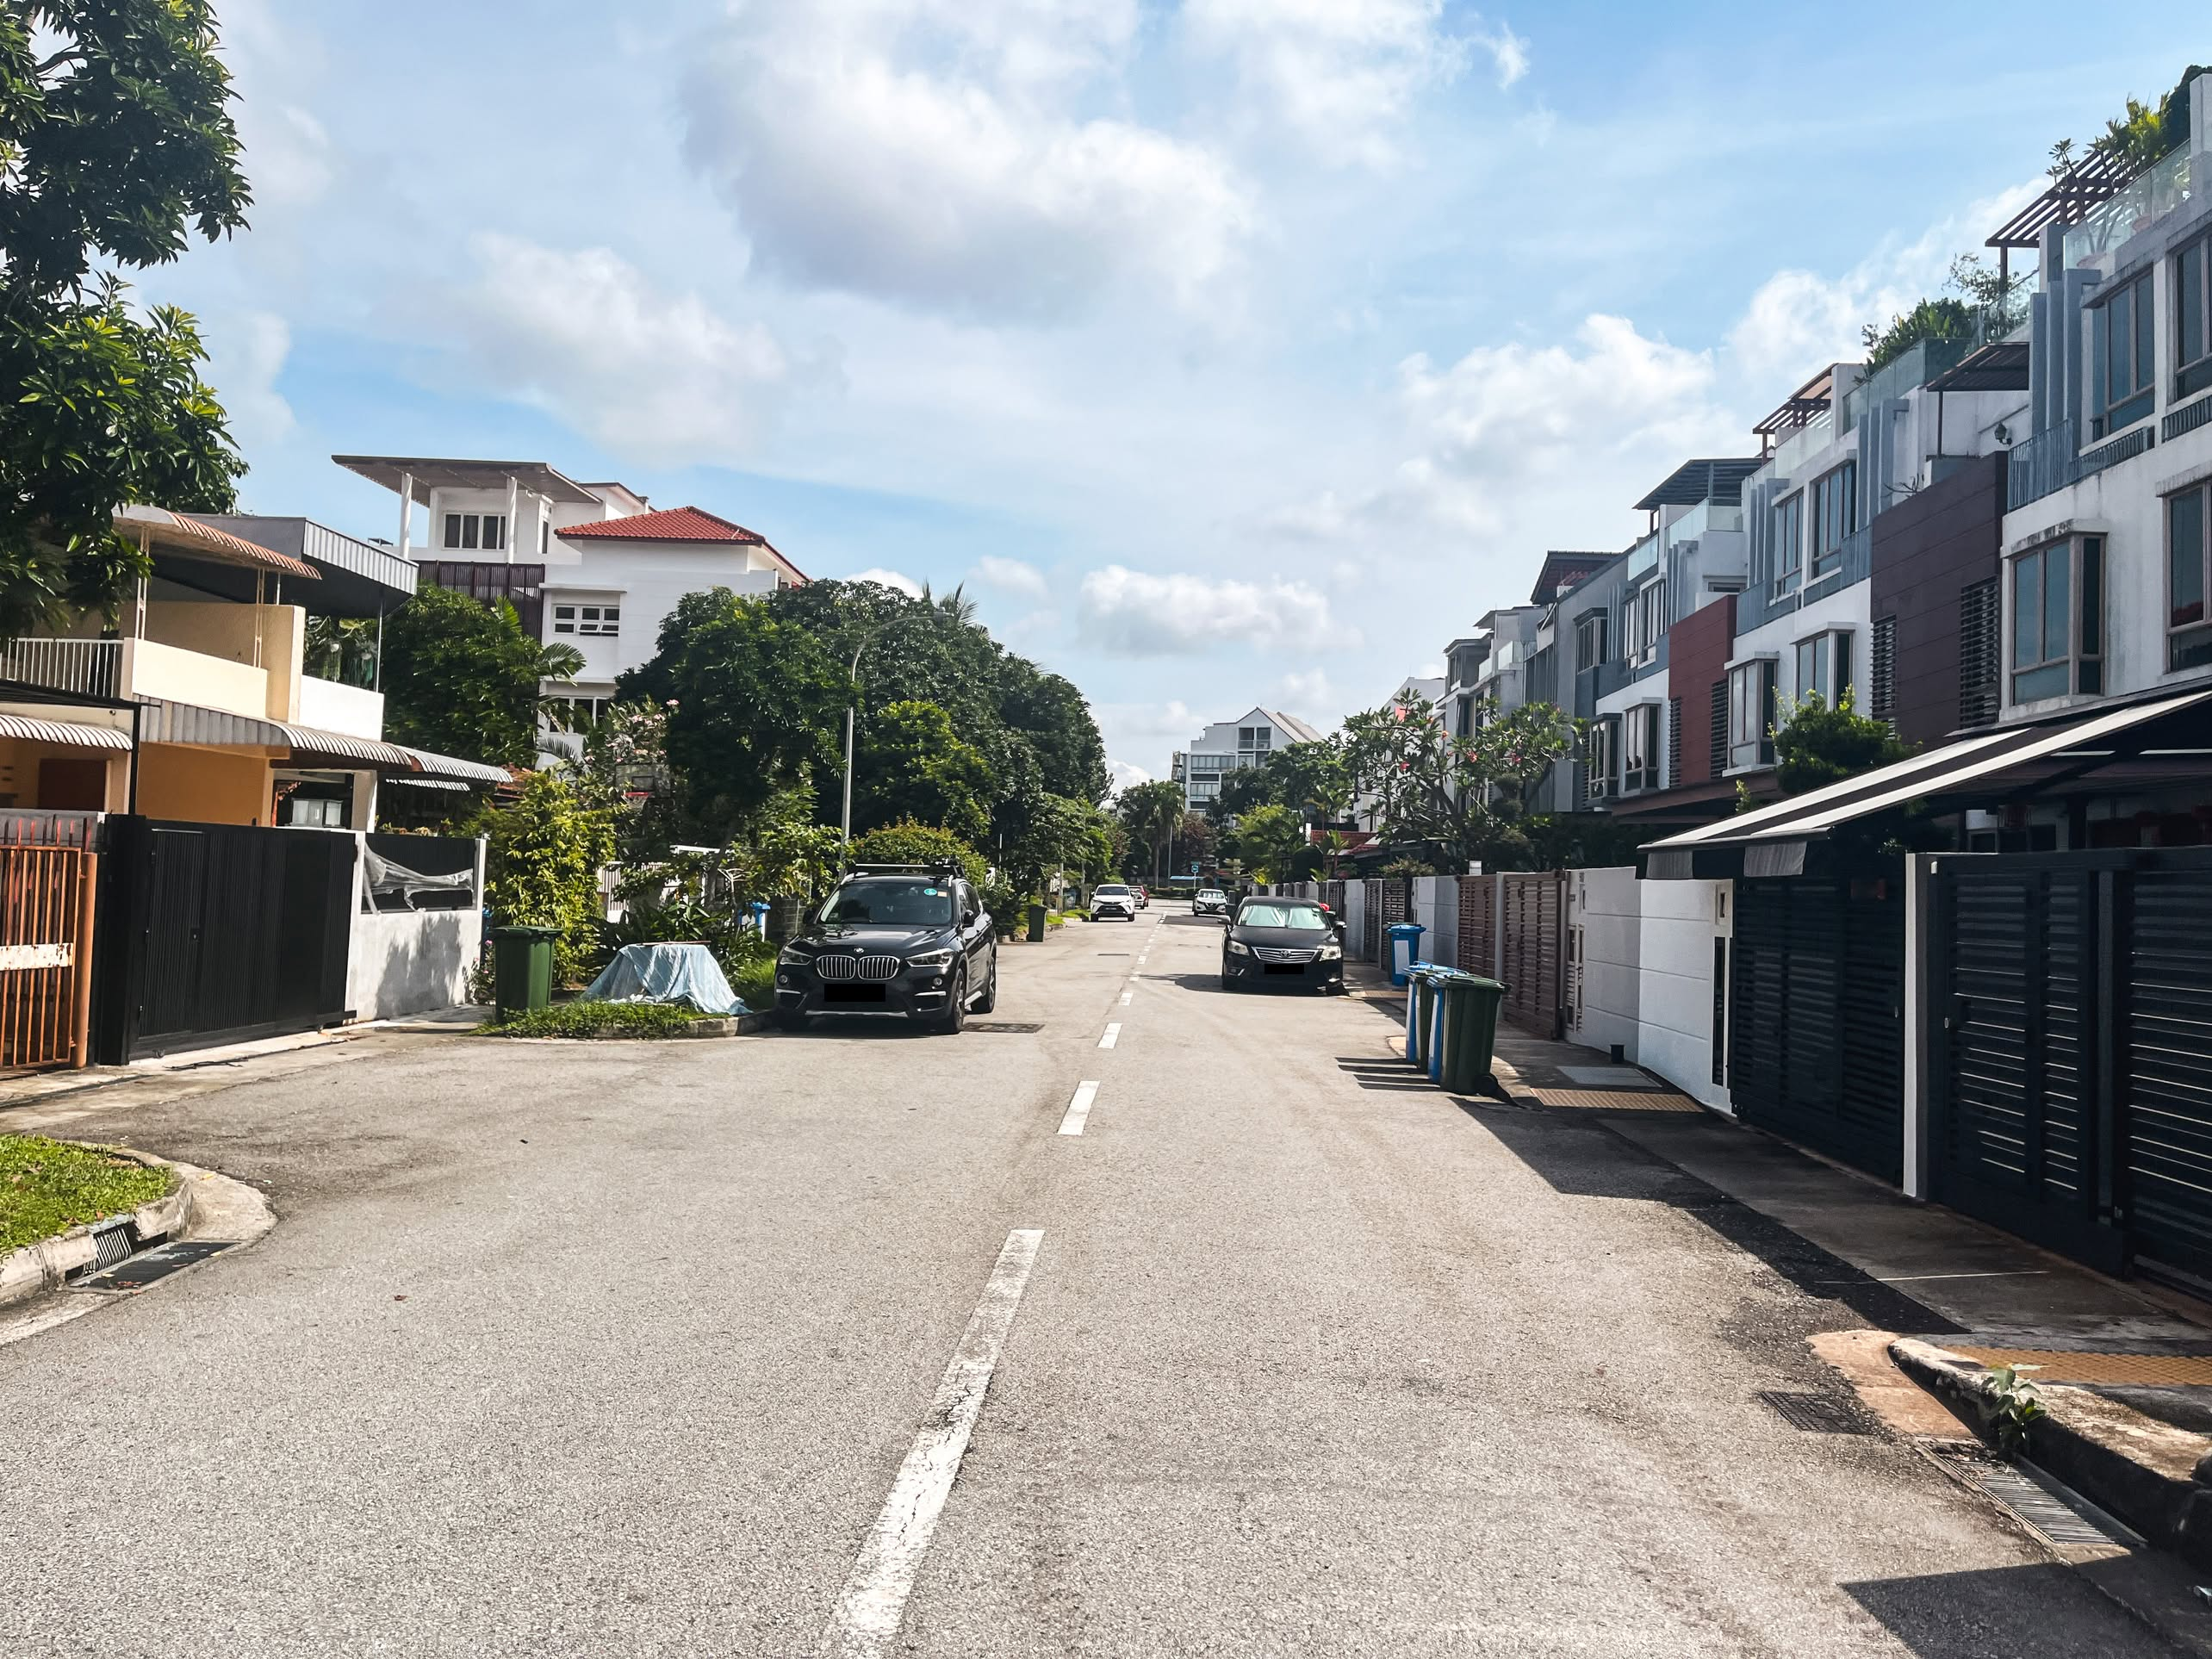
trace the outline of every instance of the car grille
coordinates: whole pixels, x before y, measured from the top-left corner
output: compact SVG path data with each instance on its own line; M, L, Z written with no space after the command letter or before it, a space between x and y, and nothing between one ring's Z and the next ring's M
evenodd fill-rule
M1316 953L1314 949L1259 947L1255 948L1255 954L1259 960L1268 963L1296 965L1308 963L1314 959Z
M824 981L861 980L879 982L891 980L896 977L901 966L900 958L888 955L822 955L816 959L815 966L818 976Z

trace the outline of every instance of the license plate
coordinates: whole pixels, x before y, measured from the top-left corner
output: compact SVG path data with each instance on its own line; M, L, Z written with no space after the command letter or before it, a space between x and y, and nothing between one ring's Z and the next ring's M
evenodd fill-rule
M1269 964L1264 966L1264 972L1270 975L1284 975L1302 976L1305 971L1303 965L1288 965Z
M862 985L832 985L823 987L823 999L826 1003L883 1003L885 999L885 987L879 984Z

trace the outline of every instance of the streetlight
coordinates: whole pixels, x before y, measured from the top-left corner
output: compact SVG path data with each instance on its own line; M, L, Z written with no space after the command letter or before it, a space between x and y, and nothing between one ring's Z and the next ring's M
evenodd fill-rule
M864 641L854 651L848 678L855 684L855 695L848 703L845 728L842 830L843 840L849 844L852 807L854 763L854 725L858 665L868 642Z

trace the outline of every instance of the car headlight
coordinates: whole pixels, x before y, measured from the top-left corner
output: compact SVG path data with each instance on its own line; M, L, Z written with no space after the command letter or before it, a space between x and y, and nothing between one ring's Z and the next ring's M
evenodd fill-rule
M1320 947L1317 954L1317 960L1325 961L1342 960L1342 945L1336 943L1329 943Z
M780 953L777 960L779 966L793 966L808 965L813 960L810 953L795 945L786 947Z
M906 959L908 966L917 968L941 967L948 965L953 959L954 954L950 948L914 954Z
M1241 942L1232 939L1227 941L1227 948L1229 954L1249 956L1252 954L1251 948Z

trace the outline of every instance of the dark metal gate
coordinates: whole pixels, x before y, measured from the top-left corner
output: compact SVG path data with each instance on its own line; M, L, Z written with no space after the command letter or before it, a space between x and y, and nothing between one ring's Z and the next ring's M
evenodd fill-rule
M304 1030L343 1021L353 895L354 836L325 831L163 822L122 817L111 821L110 891L103 908L98 1053L109 1063Z
M1365 959L1389 967L1386 930L1390 925L1410 920L1412 882L1407 879L1370 879L1365 882L1365 906L1364 925Z
M1501 978L1507 989L1502 1007L1503 1016L1527 1031L1555 1040L1564 1035L1564 987L1566 876L1563 871L1536 873L1511 873L1502 876Z
M1903 1170L1904 916L1899 875L1738 879L1736 889L1728 1084L1732 1104L1744 1120L1892 1183L1901 1181Z
M1497 935L1498 877L1491 875L1463 877L1458 885L1457 967L1489 978L1497 971Z
M1931 864L1930 1196L2109 1271L2135 1264L2201 1283L2212 1280L2212 850L2175 848L1941 859Z

